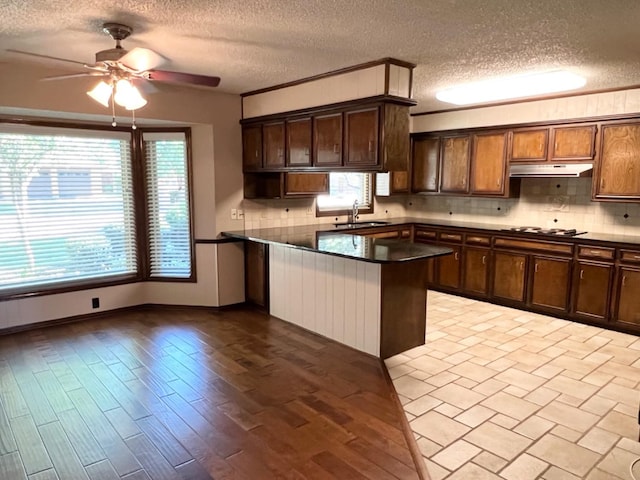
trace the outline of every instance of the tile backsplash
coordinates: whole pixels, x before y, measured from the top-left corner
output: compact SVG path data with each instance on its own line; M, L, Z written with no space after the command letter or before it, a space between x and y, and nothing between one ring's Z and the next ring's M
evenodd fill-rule
M522 178L520 197L511 199L498 199L442 196L432 197L415 195L408 198L407 215L419 217L511 225L516 226L537 226L549 228L572 228L594 232L604 232L616 234L640 235L640 203L623 203L591 202L591 177L584 178Z
M529 178L522 179L520 197L511 199L497 199L447 196L425 196L419 195L392 197L379 197L374 201L374 214L362 214L361 219L379 219L407 216L435 219L443 219L517 226L538 226L550 228L575 228L581 230L629 235L640 235L640 203L591 202L591 177L580 178L548 178L543 179ZM347 216L315 217L315 199L292 199L288 200L244 200L242 206L245 213L245 228L250 229L313 224L333 223L337 221L346 221Z

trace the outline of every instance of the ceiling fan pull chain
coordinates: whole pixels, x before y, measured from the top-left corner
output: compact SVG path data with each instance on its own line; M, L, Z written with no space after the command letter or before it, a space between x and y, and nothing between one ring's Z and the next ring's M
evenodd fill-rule
M136 124L135 123L135 109L133 109L132 112L132 130L136 130L137 128Z
M112 93L111 97L112 115L112 126L116 128L117 124L115 116L115 105L114 96Z

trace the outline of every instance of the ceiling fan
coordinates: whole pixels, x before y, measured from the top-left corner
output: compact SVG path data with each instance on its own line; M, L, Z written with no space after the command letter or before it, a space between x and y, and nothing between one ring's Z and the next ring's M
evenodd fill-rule
M107 107L111 106L115 124L115 103L133 111L144 106L147 102L136 87L135 83L150 81L186 84L209 87L217 87L221 81L219 77L155 69L167 61L165 57L150 49L137 47L127 52L121 45L121 41L130 36L134 30L130 27L119 23L108 22L103 24L103 32L109 35L116 43L114 48L100 51L95 54L95 64L87 64L78 61L12 49L6 50L14 53L47 59L83 65L89 71L43 78L42 80L56 80L88 76L103 77L102 81L87 94L100 103Z

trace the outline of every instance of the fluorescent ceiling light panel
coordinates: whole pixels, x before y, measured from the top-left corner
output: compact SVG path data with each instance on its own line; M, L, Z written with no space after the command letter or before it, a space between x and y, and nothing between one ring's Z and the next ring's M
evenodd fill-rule
M585 85L586 81L583 77L567 71L557 70L548 72L520 75L476 82L449 88L436 93L436 98L441 101L458 105L464 105L540 95L576 89Z

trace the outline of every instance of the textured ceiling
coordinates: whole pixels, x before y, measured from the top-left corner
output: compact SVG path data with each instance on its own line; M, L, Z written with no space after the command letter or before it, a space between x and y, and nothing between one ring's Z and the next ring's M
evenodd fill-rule
M94 52L113 47L112 39L101 33L101 24L106 21L126 23L134 28L134 34L122 44L129 49L139 46L153 49L171 60L163 69L221 76L220 91L239 93L270 86L385 57L392 57L418 64L414 74L414 97L418 102L415 112L452 108L434 98L437 89L469 81L507 74L566 68L587 77L586 91L640 84L640 1L636 0L297 0L154 0L0 0L0 61L33 61L4 51L10 48L93 63ZM72 71L77 71L72 64L56 64Z

